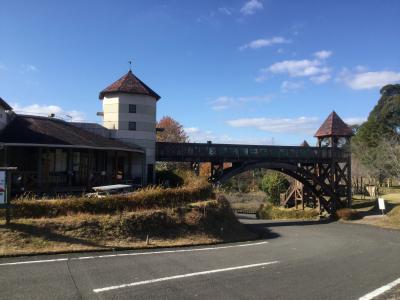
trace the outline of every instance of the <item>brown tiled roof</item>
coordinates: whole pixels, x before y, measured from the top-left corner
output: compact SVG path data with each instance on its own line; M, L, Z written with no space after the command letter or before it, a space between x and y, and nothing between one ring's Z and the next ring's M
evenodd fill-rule
M340 136L352 136L353 132L349 126L337 115L335 111L333 111L324 122L315 134L314 136L317 137Z
M1 106L6 110L12 110L12 107L4 100L0 97L0 106Z
M306 140L305 140L299 145L302 147L310 147L310 146Z
M0 143L11 144L37 144L83 148L102 149L106 150L108 149L132 151L142 150L137 147L131 146L116 140L109 139L80 128L70 123L58 119L38 116L16 115L14 119L0 132Z
M148 95L154 97L155 97L158 101L161 97L143 82L133 74L131 70L129 72L119 79L100 92L99 99L103 99L107 94L117 93L140 94Z

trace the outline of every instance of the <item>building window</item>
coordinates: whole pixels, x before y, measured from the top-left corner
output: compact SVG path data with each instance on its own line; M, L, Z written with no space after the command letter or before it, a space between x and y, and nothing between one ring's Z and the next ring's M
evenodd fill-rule
M136 122L129 122L128 125L128 129L134 131L136 130Z
M129 104L129 113L136 113L136 104Z

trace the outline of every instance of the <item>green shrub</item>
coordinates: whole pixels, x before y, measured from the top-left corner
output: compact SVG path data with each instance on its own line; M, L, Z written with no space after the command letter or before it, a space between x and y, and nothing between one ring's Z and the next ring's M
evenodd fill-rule
M12 216L15 218L26 218L53 217L75 213L88 213L92 214L113 213L125 211L134 211L142 209L172 208L207 199L212 196L212 186L204 182L198 182L193 184L176 188L169 188L163 189L159 187L148 187L127 195L114 195L101 198L93 197L89 198L81 197L74 197L61 199L47 200L18 200L13 202L12 209Z
M279 204L280 202L280 194L286 192L290 184L284 175L278 172L274 171L269 171L271 172L266 173L263 178L261 184L261 189L265 192L267 196L267 200L274 204Z

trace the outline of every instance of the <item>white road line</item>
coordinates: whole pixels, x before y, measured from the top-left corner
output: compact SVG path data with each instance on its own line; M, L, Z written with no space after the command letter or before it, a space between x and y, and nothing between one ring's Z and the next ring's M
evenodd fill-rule
M265 244L269 243L267 241L263 241L265 242L251 243L236 245L225 246L215 247L200 248L190 249L167 250L166 250L147 252L140 252L113 254L108 255L90 256L74 258L71 259L73 260L82 260L100 258L120 257L127 256L133 256L152 255L159 254L182 253L189 252L210 251L219 250L233 248L243 247L256 246Z
M143 285L160 282L178 279L190 277L206 275L215 273L231 271L243 269L253 268L263 266L274 264L278 263L280 261L273 261L269 262L266 262L254 264L239 266L220 269L217 269L206 271L191 273L160 278L141 281L125 284L95 289L92 291L95 293L99 293L106 292L112 290Z
M27 264L45 263L55 262L66 261L69 259L67 258L61 258L59 259L54 259L44 260L26 261L13 262L7 263L1 263L0 266L18 265Z
M235 245L215 247L200 248L190 249L166 250L147 252L138 252L124 253L104 255L92 256L86 256L82 257L70 258L70 260L82 260L104 258L120 257L129 256L134 256L151 255L160 254L183 253L188 252L209 251L225 249L243 247L256 246L265 244L269 243L266 241L262 241L264 242L251 243ZM0 266L21 265L27 264L46 263L67 261L69 258L62 258L58 259L41 260L27 261L22 261L6 263L0 263Z
M374 298L388 291L396 286L400 284L400 278L399 278L394 281L373 291L359 298L359 300L369 300Z

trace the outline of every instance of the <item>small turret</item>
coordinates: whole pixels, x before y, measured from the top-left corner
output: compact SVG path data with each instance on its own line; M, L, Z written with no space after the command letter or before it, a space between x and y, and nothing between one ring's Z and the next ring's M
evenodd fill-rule
M349 143L350 139L354 134L351 128L339 117L334 110L328 117L317 131L314 136L318 138L318 147L343 147L344 145Z

